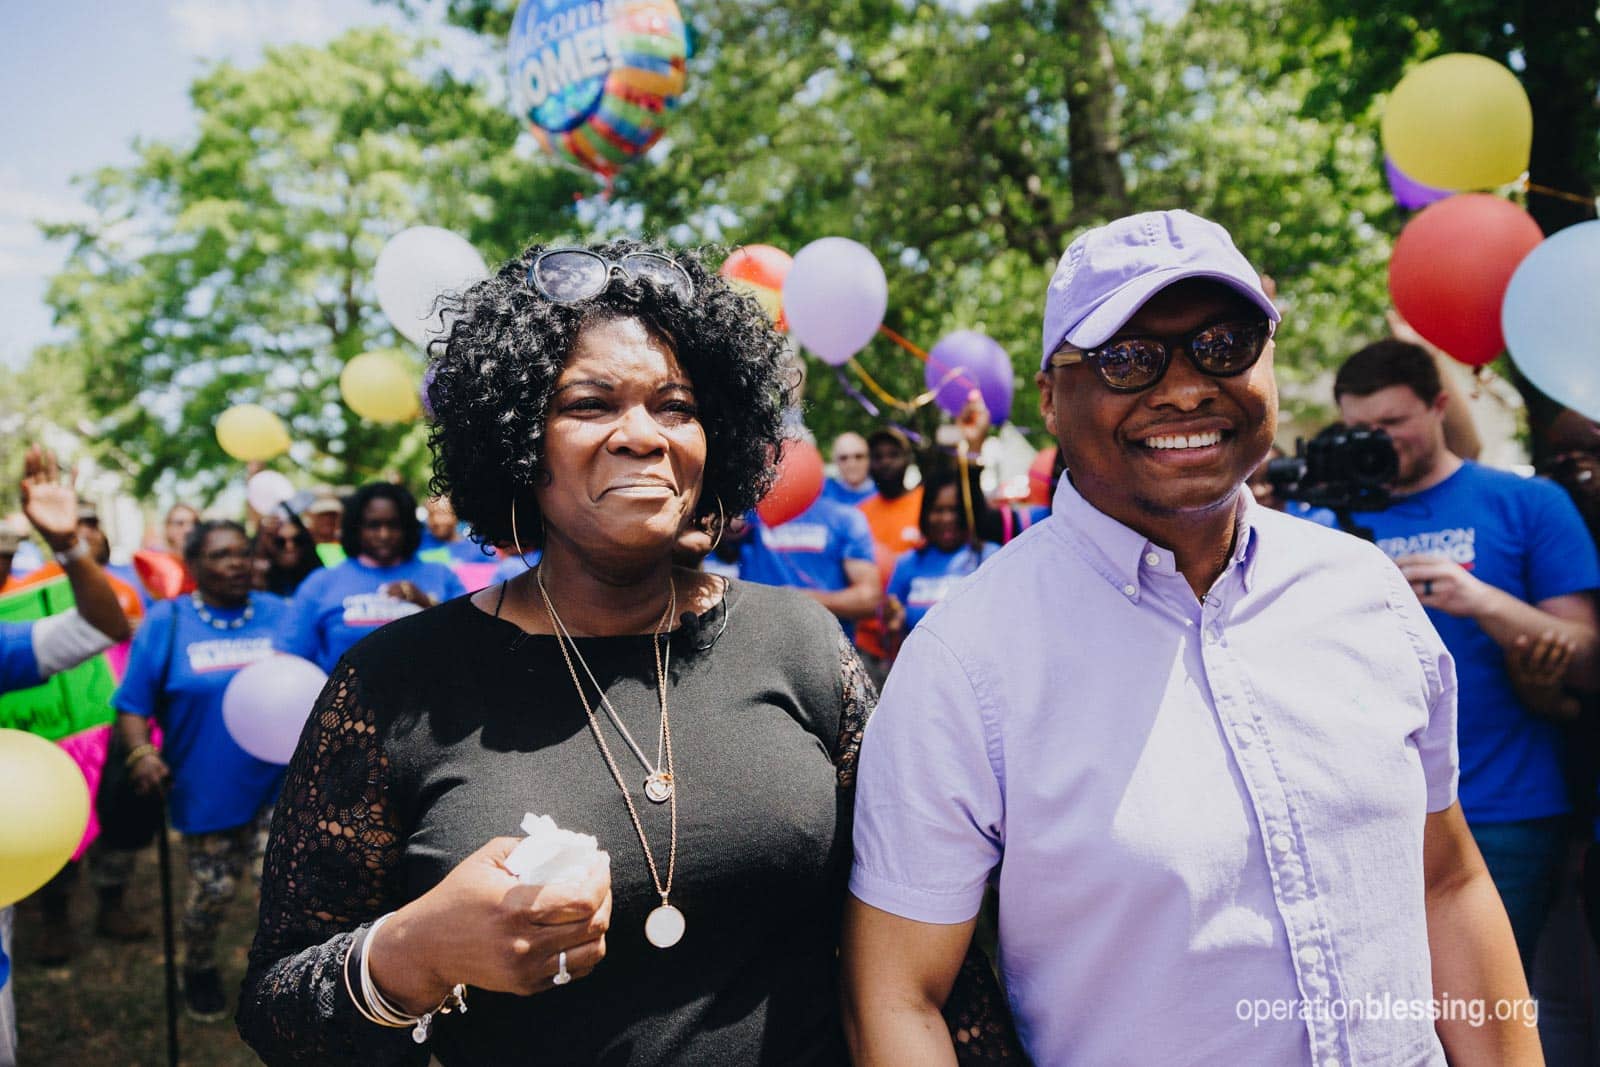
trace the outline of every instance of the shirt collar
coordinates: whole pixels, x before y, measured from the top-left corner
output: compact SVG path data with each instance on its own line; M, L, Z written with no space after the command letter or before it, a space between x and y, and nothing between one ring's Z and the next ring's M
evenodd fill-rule
M1060 518L1067 528L1068 535L1087 549L1086 557L1097 572L1123 595L1137 602L1142 592L1146 576L1150 574L1176 575L1175 555L1168 549L1152 542L1142 534L1100 511L1084 499L1065 474L1059 481L1053 501L1052 515ZM1249 491L1242 486L1237 499L1235 543L1228 570L1238 569L1243 591L1249 593L1258 541L1257 517L1260 508Z

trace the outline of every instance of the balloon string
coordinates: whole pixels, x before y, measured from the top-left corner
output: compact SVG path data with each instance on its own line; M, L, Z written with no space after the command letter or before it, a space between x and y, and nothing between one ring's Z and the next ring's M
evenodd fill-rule
M858 390L849 380L841 368L835 367L835 372L842 387L848 395L858 402L872 418L877 418L880 414L880 409L867 397Z
M931 400L934 393L923 393L909 402L898 399L881 386L860 364L856 359L852 358L847 364L860 378L865 386L884 404L907 412L913 412Z
M929 354L907 339L885 325L880 324L878 332L906 351L914 355L922 361L927 362L929 358Z
M1593 210L1597 204L1594 196L1585 196L1550 187L1524 180L1522 187L1525 192L1541 195L1583 205Z

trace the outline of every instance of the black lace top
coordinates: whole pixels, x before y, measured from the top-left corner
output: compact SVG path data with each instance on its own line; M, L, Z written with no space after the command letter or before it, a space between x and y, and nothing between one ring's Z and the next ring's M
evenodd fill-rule
M657 950L643 936L644 917L659 901L627 809L599 752L553 637L532 636L460 599L388 625L351 650L330 677L289 767L266 856L260 922L238 1010L239 1030L266 1063L426 1064L430 1052L443 1063L844 1064L837 1000L835 947L850 853L850 811L857 751L876 693L836 622L814 602L791 592L734 582L722 604L672 636L669 705L678 796L678 858L671 900L686 916L688 930L678 946ZM470 990L468 1014L437 1017L428 1045L361 1019L346 988L342 962L377 917L424 893L492 836L517 836L524 813L550 814L561 827L594 834L611 856L613 914L606 961L583 980L527 998ZM581 653L635 739L653 739L657 711L650 637L579 638ZM668 851L668 812L633 794L659 865ZM1000 1029L964 1012L957 1045L972 1053ZM613 730L607 737L624 778L646 774ZM992 1007L999 998L981 990L970 1002Z

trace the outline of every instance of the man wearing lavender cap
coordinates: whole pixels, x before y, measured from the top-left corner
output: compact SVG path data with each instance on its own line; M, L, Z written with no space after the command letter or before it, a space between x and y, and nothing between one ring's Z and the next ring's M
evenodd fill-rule
M1050 517L1012 542L922 621L903 649L863 741L844 952L847 1027L859 1065L956 1062L938 1013L971 937L986 883L998 887L1000 964L1021 1037L1036 1064L1442 1064L1540 1063L1536 1029L1509 925L1456 803L1455 667L1402 577L1378 550L1355 538L1257 507L1243 484L1272 444L1277 412L1272 334L1279 315L1224 229L1181 210L1124 218L1078 237L1061 260L1046 296L1040 408L1067 461Z

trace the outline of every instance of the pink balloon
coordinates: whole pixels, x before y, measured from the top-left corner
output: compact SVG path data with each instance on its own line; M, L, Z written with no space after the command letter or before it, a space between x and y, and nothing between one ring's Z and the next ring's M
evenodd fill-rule
M310 711L327 680L327 675L316 665L302 658L285 654L276 654L241 669L229 683L223 694L222 711L224 723L234 741L247 753L267 762L287 764L292 756Z
M797 253L782 286L782 304L791 336L830 365L838 366L845 363L868 344L881 326L887 306L887 281L877 257L859 243L843 237L826 237L810 243Z

